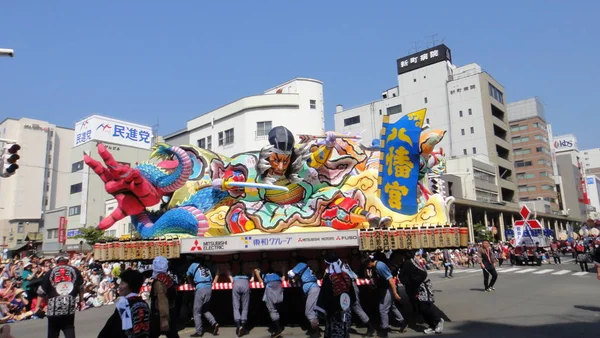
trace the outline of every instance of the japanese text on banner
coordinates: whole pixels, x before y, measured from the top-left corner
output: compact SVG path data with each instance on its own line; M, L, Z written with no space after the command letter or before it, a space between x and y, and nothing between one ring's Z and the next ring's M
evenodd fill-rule
M389 123L389 117L385 116L381 135L382 145L380 163L379 184L380 198L384 205L393 211L408 215L416 214L418 210L417 197L417 185L420 159L419 142L421 131L426 112L426 108L404 116L394 123Z

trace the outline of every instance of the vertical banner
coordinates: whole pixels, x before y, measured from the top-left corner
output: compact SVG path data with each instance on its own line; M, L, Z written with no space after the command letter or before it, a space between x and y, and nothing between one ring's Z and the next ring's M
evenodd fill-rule
M88 165L84 163L82 173L82 187L81 194L80 217L80 224L84 226L86 225L87 213L87 201L88 195L89 173L90 169Z
M381 146L378 189L379 198L386 207L395 212L407 215L412 215L418 213L417 187L420 159L419 141L422 127L426 112L426 108L404 116L394 123L390 123L388 115L384 116L381 134Z
M59 243L64 245L66 242L66 235L67 225L67 221L66 217L61 217L59 218L58 237L58 241Z

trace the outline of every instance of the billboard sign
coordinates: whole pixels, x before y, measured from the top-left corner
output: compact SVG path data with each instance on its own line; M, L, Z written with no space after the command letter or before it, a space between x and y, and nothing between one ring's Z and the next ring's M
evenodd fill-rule
M577 145L577 141L574 135L563 135L562 136L558 136L554 138L553 143L554 150L557 152L561 152L573 150L578 150Z
M452 61L451 56L451 52L449 48L443 44L442 44L423 51L401 58L397 60L397 67L398 75L405 73L430 65L443 61Z
M79 122L75 126L75 133L74 146L78 146L91 141L107 142L108 143L145 149L151 149L153 135L151 127L131 123L96 115Z

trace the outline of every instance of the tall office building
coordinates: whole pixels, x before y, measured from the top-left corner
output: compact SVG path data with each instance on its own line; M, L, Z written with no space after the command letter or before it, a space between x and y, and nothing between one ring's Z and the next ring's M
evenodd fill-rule
M582 150L582 161L586 174L591 175L600 175L600 148L594 148L592 149Z
M102 116L94 115L79 122L75 125L74 135L70 139L69 150L64 152L70 155L70 162L68 166L69 175L66 183L67 191L66 209L53 211L52 223L47 222L46 227L49 236L44 242L45 251L55 251L66 246L67 250L78 250L80 241L68 238L77 235L82 227L96 227L106 215L106 202L114 197L105 191L104 182L82 161L84 152L100 162L105 166L97 151L97 144L101 143L105 145L117 162L132 166L148 160L154 136L151 127L140 125ZM60 217L66 217L67 223L67 238L65 243L58 243L58 236L59 222Z
M22 157L18 161L19 168L13 176L6 178L0 178L0 226L1 246L12 251L18 251L30 243L36 246L41 243L43 230L45 213L49 210L66 205L68 196L68 175L70 167L69 158L74 129L57 126L48 122L26 118L14 119L8 118L0 123L0 138L15 141L22 147L18 153Z
M455 191L455 195L460 194L464 199L478 200L482 202L507 204L515 206L518 201L517 190L510 140L504 87L477 64L470 64L460 67L453 66L450 49L444 45L439 45L432 48L398 59L397 63L398 85L383 92L381 99L362 106L346 109L340 105L336 106L335 121L335 131L346 133L361 134L367 143L379 137L383 115L389 115L392 122L397 121L402 115L427 107L427 115L425 123L434 129L443 129L447 132L439 147L443 148L447 156L448 172L463 177L462 192Z
M552 164L553 159L548 134L544 106L538 98L531 98L515 102L508 104L508 111L511 133L511 140L520 202L527 204L531 210L543 212L550 214L559 212L556 188Z

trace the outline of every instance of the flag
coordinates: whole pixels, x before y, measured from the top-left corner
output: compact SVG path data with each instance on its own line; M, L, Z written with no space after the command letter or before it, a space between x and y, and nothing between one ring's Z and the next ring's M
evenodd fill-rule
M378 186L379 198L386 207L395 212L410 215L418 213L417 186L420 161L419 142L422 126L425 118L426 108L404 116L394 123L390 123L388 115L384 116L381 134L381 147Z

